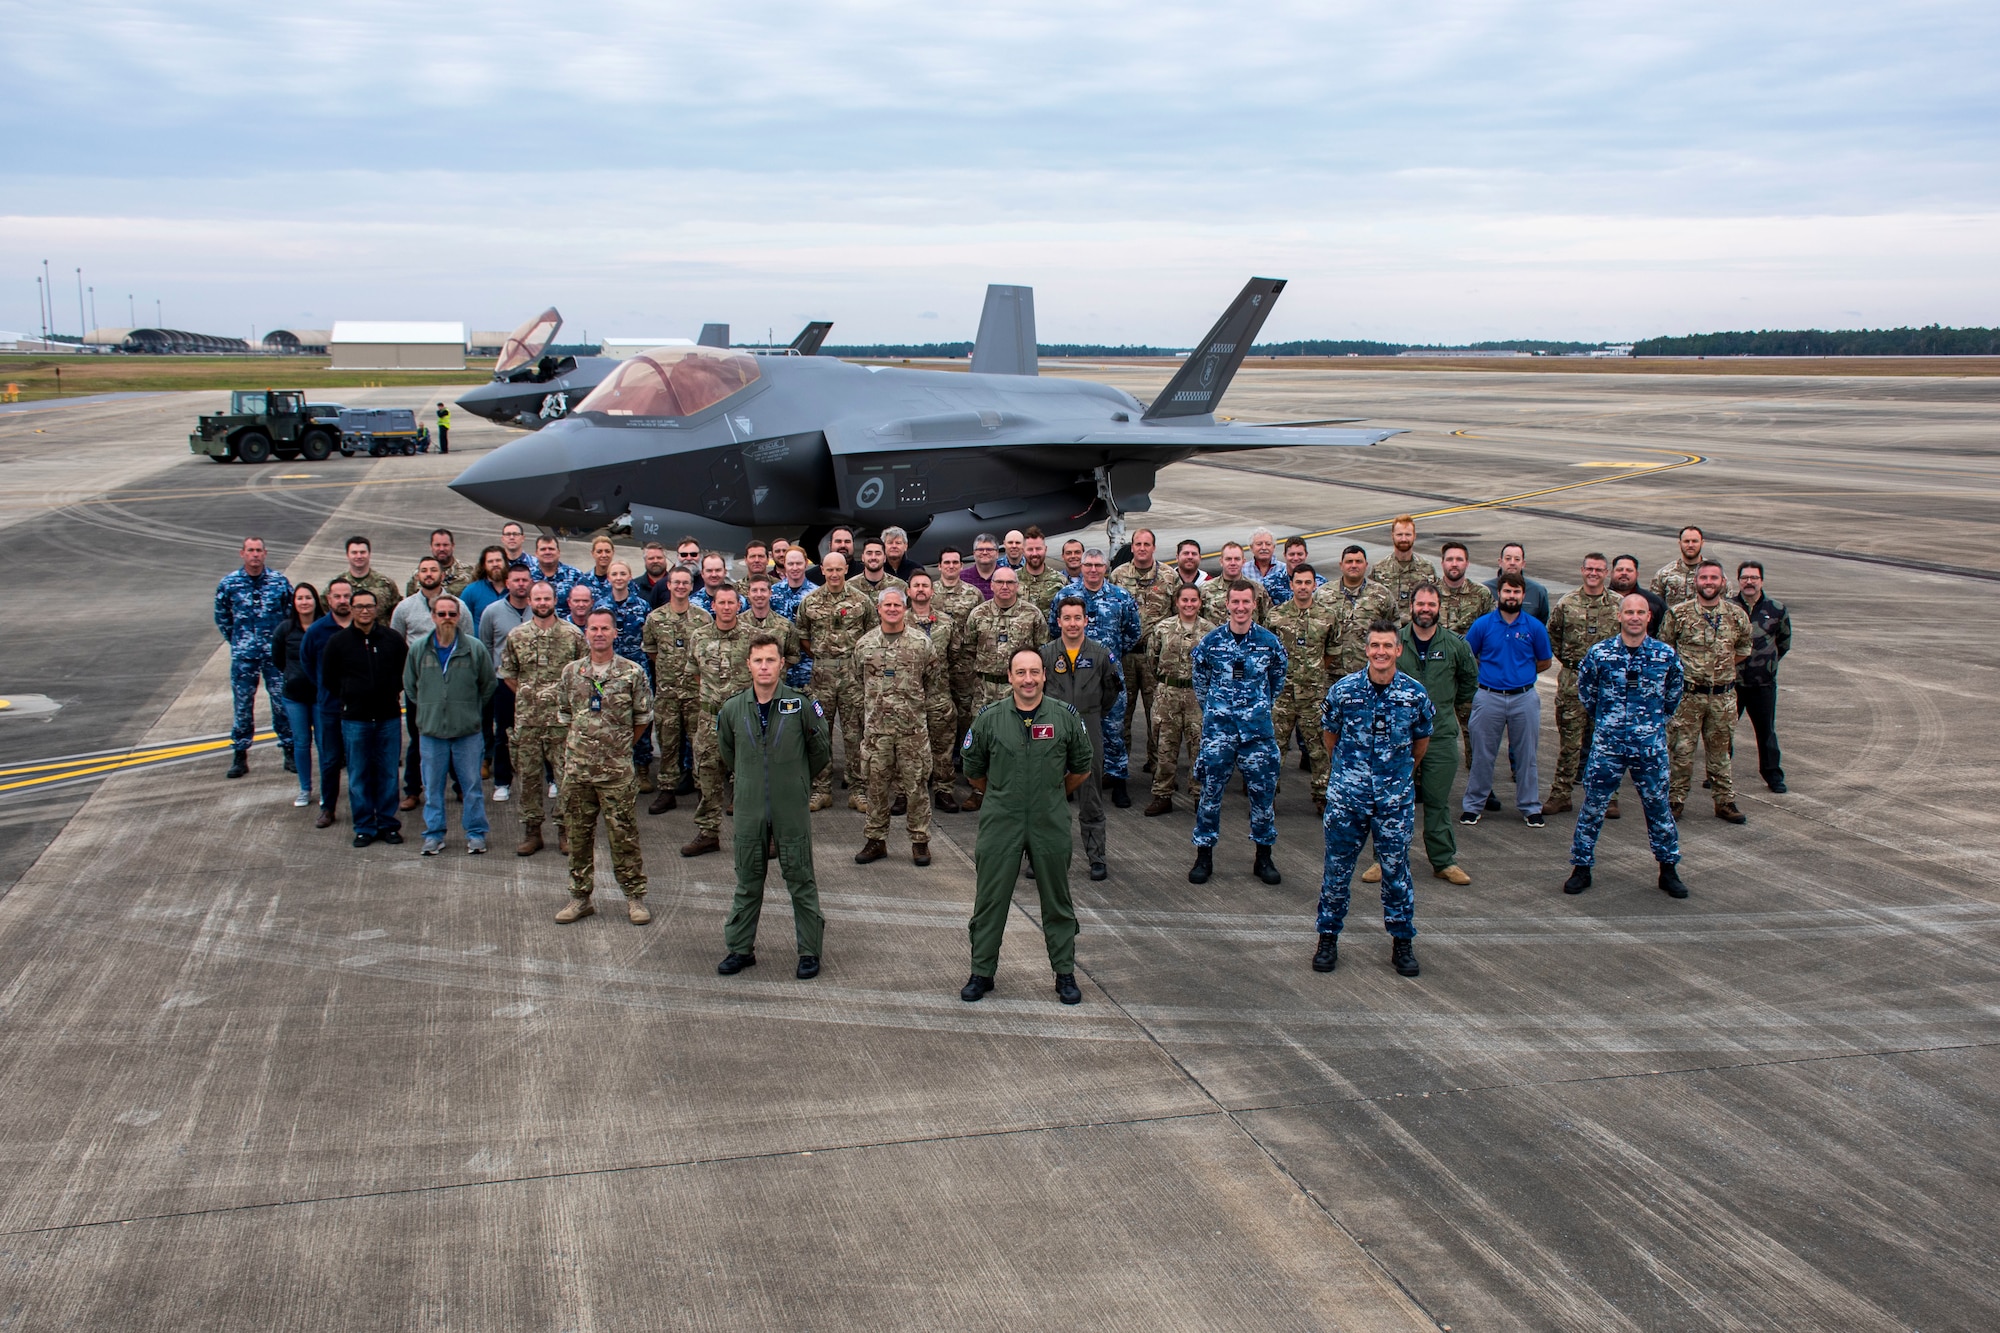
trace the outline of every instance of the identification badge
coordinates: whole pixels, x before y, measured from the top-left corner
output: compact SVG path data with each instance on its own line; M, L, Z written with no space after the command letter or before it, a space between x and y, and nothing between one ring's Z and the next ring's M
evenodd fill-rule
M603 702L601 697L594 695L589 702L589 711L596 713L601 713L603 709Z
M1076 663L1076 667L1079 671L1091 669L1094 665L1094 659L1084 658L1079 658Z
M1243 662L1237 661L1232 664L1232 678L1239 680L1245 679L1246 674Z
M1053 740L1055 736L1055 727L1051 724L1030 724L1030 740Z
M803 701L796 698L784 698L779 701L778 712L782 715L790 715L800 713Z
M1000 644L1004 644L1008 642L1009 638L1007 634L1003 632L997 635L996 642Z
M884 678L894 678L896 675L896 670L892 668L887 668L881 673Z

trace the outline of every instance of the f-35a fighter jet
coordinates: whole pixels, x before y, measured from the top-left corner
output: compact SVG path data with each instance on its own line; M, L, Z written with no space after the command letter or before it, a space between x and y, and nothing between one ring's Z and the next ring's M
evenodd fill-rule
M1122 540L1122 515L1147 509L1159 469L1199 454L1294 446L1371 446L1396 430L1335 428L1329 421L1265 426L1217 422L1214 410L1286 283L1252 279L1150 406L1107 384L1038 378L1030 289L990 287L970 373L858 365L823 357L757 357L734 349L667 347L625 360L565 418L483 457L451 484L454 490L497 514L566 534L608 529L670 544L691 533L706 546L739 551L750 537L783 535L815 545L834 524L905 527L920 560L949 544L967 548L974 533L1005 526L1071 530L1103 519L1113 545Z
M534 431L565 416L623 363L618 357L545 356L563 322L558 310L551 307L520 326L506 340L497 359L492 381L467 392L456 401L464 409L495 423ZM748 348L759 355L815 356L832 324L821 320L809 323L789 346ZM727 348L728 324L705 324L696 345Z

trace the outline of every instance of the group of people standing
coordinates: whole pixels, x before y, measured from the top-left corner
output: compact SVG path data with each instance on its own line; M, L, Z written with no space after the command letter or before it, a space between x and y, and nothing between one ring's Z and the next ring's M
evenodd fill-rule
M646 545L639 574L600 536L588 570L564 563L560 543L511 525L467 568L443 528L402 590L372 568L369 540L349 539L346 570L321 591L268 569L264 544L252 537L216 594L216 622L229 643L236 708L230 778L245 773L258 681L276 701L279 745L308 807L317 742L320 828L334 825L340 772L348 771L355 846L402 841L399 813L424 805L424 855L445 850L448 786L457 788L466 852L484 853L489 833L483 783L519 806L522 857L541 851L547 799L560 797L555 836L571 865L566 923L594 914L596 822L606 823L613 873L634 924L649 922L637 806L659 815L699 792L688 857L719 850L728 813L738 882L719 973L751 967L768 863L777 860L794 905L800 978L818 974L824 930L812 868L811 814L833 804L833 731L841 730L849 805L866 814L858 864L885 859L893 817L903 818L914 865L928 866L931 812L979 812L968 1002L990 991L1011 893L1023 867L1037 885L1058 998L1075 1004L1071 812L1092 880L1110 876L1104 803L1129 807L1131 727L1140 709L1152 817L1173 812L1185 755L1195 795L1193 884L1213 877L1225 788L1239 771L1250 802L1251 874L1274 886L1279 756L1296 742L1325 831L1315 969L1333 970L1359 852L1372 838L1395 970L1418 975L1409 855L1418 807L1433 875L1466 886L1454 832L1500 806L1491 789L1504 736L1522 819L1538 828L1585 783L1566 891L1589 888L1596 838L1626 771L1638 785L1664 890L1683 897L1676 830L1700 742L1719 818L1740 823L1728 759L1733 707L1752 713L1764 779L1780 792L1773 674L1791 639L1788 614L1763 593L1761 565L1743 563L1735 598L1692 527L1682 534L1680 558L1639 590L1636 558L1585 557L1581 588L1553 602L1510 543L1492 581L1471 581L1465 546L1446 541L1435 565L1415 553L1416 523L1399 516L1383 561L1350 544L1326 576L1310 563L1304 538L1225 543L1215 575L1191 538L1162 562L1152 532L1139 530L1120 559L1070 540L1054 564L1039 530L982 536L919 567L898 528L864 540L836 528L822 557L783 542L750 544L732 580L729 559L692 541ZM1547 801L1538 798L1539 675L1557 660L1560 757ZM1472 771L1455 822L1447 806L1461 752Z

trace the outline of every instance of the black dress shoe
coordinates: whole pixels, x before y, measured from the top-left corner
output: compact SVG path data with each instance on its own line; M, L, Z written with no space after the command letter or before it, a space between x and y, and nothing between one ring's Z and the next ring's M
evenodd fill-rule
M1571 895L1580 894L1592 886L1592 868L1585 866L1575 866L1563 886L1563 893Z
M1104 861L1090 862L1088 876L1091 881L1103 881L1108 879L1108 867Z
M960 992L960 998L966 1002L975 1002L994 989L994 978L972 973Z
M799 956L795 974L798 979L812 979L820 973L820 961L817 955L803 955Z
M1065 1005L1079 1004L1083 996L1071 972L1055 974L1055 988L1059 998Z
M356 848L364 848L370 845L375 839L375 835L357 832L354 836L352 845Z
M379 836L382 841L391 845L401 845L404 840L399 830L391 829Z
M1689 891L1679 876L1674 864L1660 864L1658 884L1660 889L1676 899L1683 899L1689 897Z
M716 972L721 975L733 975L756 964L754 952L746 954L731 952L717 964Z
M1312 960L1313 971L1324 973L1332 973L1337 967L1338 933L1321 933L1319 937L1319 943Z
M1196 855L1196 859L1187 876L1189 882L1193 884L1204 884L1211 878L1213 871L1213 853L1211 847L1198 847Z
M1415 977L1420 975L1420 968L1414 953L1412 940L1398 938L1392 942L1392 965L1398 974L1405 977Z

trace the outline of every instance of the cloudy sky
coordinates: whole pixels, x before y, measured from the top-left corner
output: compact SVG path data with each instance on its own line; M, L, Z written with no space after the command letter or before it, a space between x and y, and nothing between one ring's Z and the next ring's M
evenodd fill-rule
M1043 341L1190 342L1252 272L1293 280L1264 336L1450 340L1518 336L1596 339L1745 327L2000 323L2000 4L1976 2L1570 4L1044 2L971 6L853 2L480 4L0 3L0 102L13 126L0 183L0 327L34 329L39 260L57 272L56 330L76 331L75 267L96 290L98 323L125 325L129 292L143 322L231 334L357 318L448 318L496 329L557 303L573 337L691 335L702 320L729 320L739 339L831 317L836 342L969 338L987 281L1033 283Z

